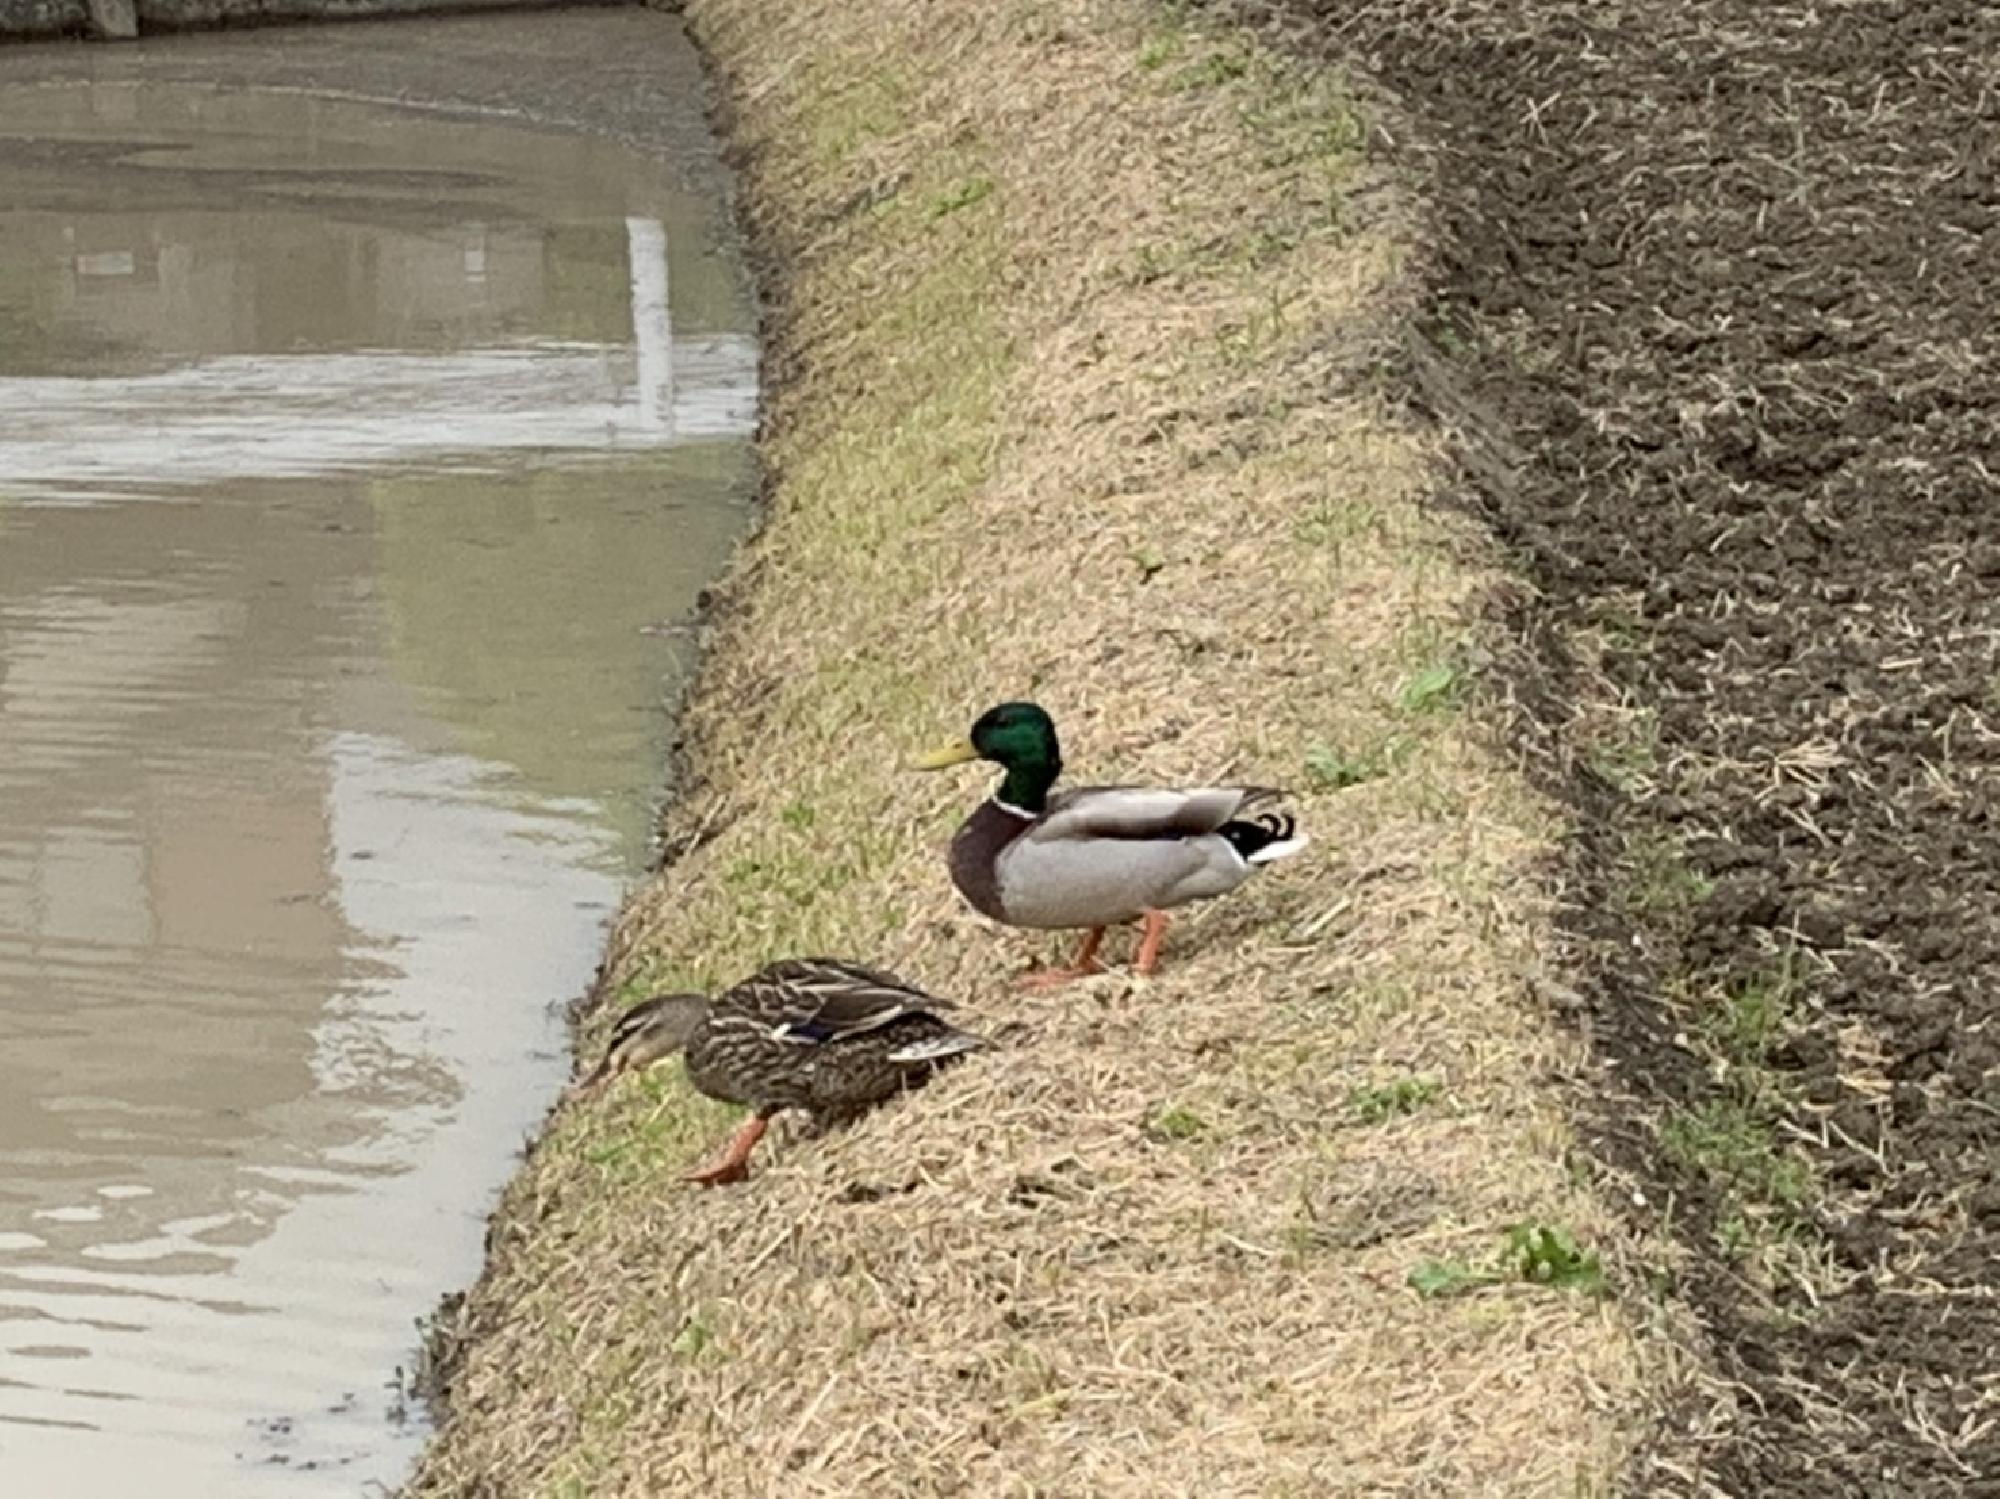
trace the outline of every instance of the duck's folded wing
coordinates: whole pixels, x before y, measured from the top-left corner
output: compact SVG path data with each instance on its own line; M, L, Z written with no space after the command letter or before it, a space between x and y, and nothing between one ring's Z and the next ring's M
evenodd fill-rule
M777 984L797 993L818 998L835 994L876 995L887 1001L892 1000L938 1003L933 995L892 973L843 959L822 956L781 959L768 965L752 980Z
M1029 836L1038 840L1083 839L1141 840L1191 837L1211 833L1246 809L1279 795L1274 790L1254 787L1207 787L1175 789L1128 786L1081 787L1056 797Z
M821 1044L874 1031L908 1015L949 1010L950 1004L886 972L834 958L788 959L767 968L752 982L763 981L782 993L781 1018L771 1031L774 1038Z

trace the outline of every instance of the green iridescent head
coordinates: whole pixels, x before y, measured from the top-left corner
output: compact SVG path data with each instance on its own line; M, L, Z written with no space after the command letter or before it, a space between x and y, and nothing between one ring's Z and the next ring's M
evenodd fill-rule
M1001 801L1025 811L1040 812L1046 804L1048 791L1060 774L1062 766L1059 743L1052 717L1033 702L1006 702L988 709L976 720L967 736L918 759L918 769L941 769L980 758L1000 765L1007 773L997 795Z

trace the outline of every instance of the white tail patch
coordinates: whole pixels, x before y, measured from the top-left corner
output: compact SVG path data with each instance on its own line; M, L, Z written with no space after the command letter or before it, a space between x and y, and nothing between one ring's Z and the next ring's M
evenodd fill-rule
M912 1043L889 1054L888 1061L898 1064L914 1064L945 1059L975 1049L984 1043L980 1037L960 1032L950 1032L945 1034Z
M1310 842L1309 836L1301 831L1289 838L1273 842L1264 846L1247 856L1247 862L1252 865L1267 864L1293 855L1304 849Z

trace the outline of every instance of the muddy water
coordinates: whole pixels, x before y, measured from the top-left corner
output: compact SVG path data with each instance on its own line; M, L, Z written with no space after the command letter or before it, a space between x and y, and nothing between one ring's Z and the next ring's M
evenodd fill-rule
M0 1491L13 1496L356 1494L397 1478L422 1432L395 1419L394 1371L410 1362L416 1318L477 1268L483 1213L566 1067L557 1006L588 981L607 916L642 857L687 612L743 522L755 361L738 280L714 249L720 214L653 158L598 140L321 97L150 83L128 58L121 78L0 84Z

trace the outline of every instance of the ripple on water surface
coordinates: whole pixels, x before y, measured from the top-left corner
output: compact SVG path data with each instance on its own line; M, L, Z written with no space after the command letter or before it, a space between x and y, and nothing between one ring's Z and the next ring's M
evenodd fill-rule
M418 1314L475 1270L483 1212L564 1069L557 1003L588 980L606 918L642 855L676 657L672 631L742 526L755 367L738 280L716 257L718 211L649 160L597 142L308 97L136 84L0 86L0 740L0 1487L10 1494L225 1496L292 1490L345 1495L396 1477L417 1434L384 1424Z

